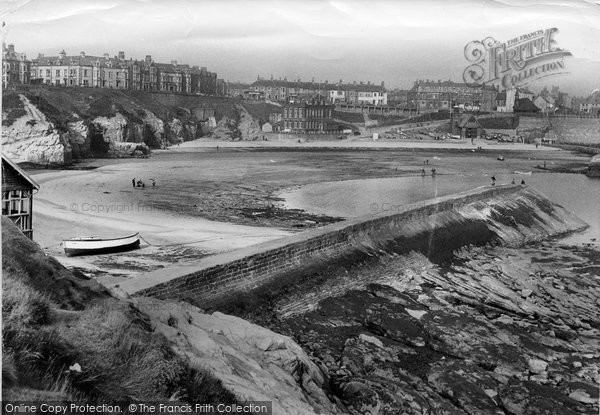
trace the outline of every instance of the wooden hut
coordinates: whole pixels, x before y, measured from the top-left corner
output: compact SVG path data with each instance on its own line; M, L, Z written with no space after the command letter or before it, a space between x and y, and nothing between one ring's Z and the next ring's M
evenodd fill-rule
M478 138L481 136L481 132L482 128L476 117L470 114L463 114L459 120L457 126L460 130L461 134L461 138Z
M1 155L2 164L1 168L2 184L2 215L6 216L11 219L26 236L33 240L33 229L32 225L33 207L33 194L39 190L39 185L16 164L3 154Z

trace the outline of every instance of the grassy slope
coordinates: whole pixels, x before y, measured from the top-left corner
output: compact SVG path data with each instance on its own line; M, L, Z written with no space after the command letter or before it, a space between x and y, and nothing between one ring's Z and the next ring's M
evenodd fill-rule
M138 91L127 91L98 88L72 87L68 88L40 86L29 86L13 92L3 94L5 112L19 106L20 102L11 98L19 93L26 95L51 121L60 126L69 121L74 121L79 118L87 120L100 116L111 117L118 111L125 115L133 122L140 122L143 115L143 109L149 110L164 121L177 117L185 121L197 121L194 117L194 109L207 107L214 108L217 120L224 117L235 118L237 112L233 100L228 98L196 96L173 94L149 93Z
M2 361L3 399L73 399L105 403L121 401L178 399L189 402L236 402L236 397L222 386L220 382L209 374L191 367L172 352L170 345L162 335L154 333L149 318L127 302L113 298L94 281L78 278L52 259L44 255L36 244L26 239L8 219L2 217L3 261L3 300L2 305L3 327Z
M2 106L3 110L2 117L2 125L7 127L13 124L15 120L27 114L22 103L17 93L12 92L8 92L3 94L2 99Z
M270 114L275 113L283 114L283 107L268 103L264 102L256 101L248 101L238 100L239 104L247 111L251 114L253 118L258 119L261 125L269 121Z

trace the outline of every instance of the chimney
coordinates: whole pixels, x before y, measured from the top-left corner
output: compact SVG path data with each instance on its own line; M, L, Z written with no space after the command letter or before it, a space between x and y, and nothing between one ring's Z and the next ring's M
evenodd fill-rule
M15 49L14 44L9 44L8 47L8 52L10 53L14 53L15 51Z
M171 60L171 65L176 66L177 66L177 60Z
M119 51L118 54L118 59L123 60L125 59L125 52L123 51Z
M80 53L80 57L85 58L86 56L84 51L81 51Z
M145 63L150 64L152 62L152 58L151 55L146 55L145 59Z
M385 87L384 81L381 82L381 87Z
M67 57L66 56L66 52L63 50L62 50L59 55L61 58Z

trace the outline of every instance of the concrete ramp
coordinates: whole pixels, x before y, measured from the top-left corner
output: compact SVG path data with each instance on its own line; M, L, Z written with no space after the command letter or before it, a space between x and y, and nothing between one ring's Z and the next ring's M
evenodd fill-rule
M386 253L404 253L415 251L423 253L433 261L440 261L450 258L455 250L468 245L499 244L513 246L587 228L586 224L559 206L554 204L538 193L521 185L493 186L453 195L437 198L405 206L402 210L392 213L378 214L352 219L235 251L203 258L197 261L154 271L121 283L118 288L129 295L190 300L199 305L209 306L226 300L231 296L257 289L268 283L287 284L297 278L309 276L322 267L337 263L349 264Z

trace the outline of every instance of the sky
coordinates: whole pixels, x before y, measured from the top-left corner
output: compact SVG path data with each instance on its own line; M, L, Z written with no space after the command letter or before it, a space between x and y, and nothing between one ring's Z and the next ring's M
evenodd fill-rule
M463 53L466 43L491 36L501 42L533 31L554 27L560 29L555 36L558 46L573 53L565 62L567 74L545 78L531 85L531 89L538 90L545 85L556 85L572 95L585 96L600 85L600 0L364 0L357 1L293 0L199 0L1 0L0 18L4 23L3 40L33 59L39 53L56 56L63 49L71 56L83 51L90 55L115 54L124 50L127 57L143 59L148 53L158 62L176 61L206 67L228 81L254 82L256 76L333 82L344 81L384 82L387 88L410 88L416 79L425 79L462 81L463 72L468 64Z

